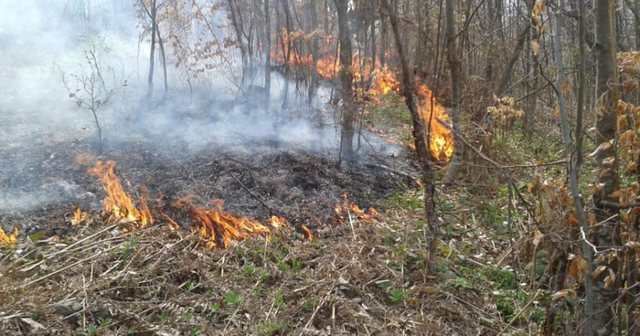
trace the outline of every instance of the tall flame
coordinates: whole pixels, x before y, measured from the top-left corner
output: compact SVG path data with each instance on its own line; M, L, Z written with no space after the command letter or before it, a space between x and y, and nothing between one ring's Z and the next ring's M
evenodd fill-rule
M433 157L441 161L448 161L453 154L454 148L454 140L450 129L442 125L439 121L448 122L449 118L443 107L436 102L432 92L426 85L421 85L418 89L418 95L422 98L422 103L418 107L418 111L425 127L429 126L430 130L430 136L428 145L430 153ZM424 131L429 132L429 130Z
M132 222L136 222L143 227L153 223L153 218L147 204L145 191L139 202L139 208L136 208L132 199L124 190L119 178L115 173L115 161L109 161L105 163L102 161L98 161L95 166L88 171L91 175L99 177L107 194L107 198L103 202L103 211L108 212L118 220L125 219Z

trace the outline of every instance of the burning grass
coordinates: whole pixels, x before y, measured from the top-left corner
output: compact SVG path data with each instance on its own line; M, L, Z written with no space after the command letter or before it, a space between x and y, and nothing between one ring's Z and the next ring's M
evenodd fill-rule
M229 249L218 249L203 253L198 232L182 235L159 224L128 231L126 223L120 222L109 225L106 217L96 215L80 234L61 240L21 241L17 250L2 257L3 272L0 276L0 329L3 334L83 334L95 331L104 335L134 333L143 335L174 334L236 335L325 334L464 334L471 328L480 328L478 321L493 319L491 313L476 310L470 306L462 305L443 290L426 281L419 267L407 267L403 258L421 255L419 244L412 240L399 245L395 243L410 237L421 238L420 232L402 222L392 223L381 220L363 223L354 212L345 216L354 218L353 225L328 226L318 230L314 240L289 239L297 234L288 226L268 236L253 236ZM452 315L450 305L454 305L457 313Z

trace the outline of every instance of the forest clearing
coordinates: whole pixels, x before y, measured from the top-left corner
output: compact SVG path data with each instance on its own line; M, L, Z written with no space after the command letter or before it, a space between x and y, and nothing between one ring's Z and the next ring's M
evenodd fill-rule
M2 0L0 8L0 335L640 335L640 2L631 0L319 0Z

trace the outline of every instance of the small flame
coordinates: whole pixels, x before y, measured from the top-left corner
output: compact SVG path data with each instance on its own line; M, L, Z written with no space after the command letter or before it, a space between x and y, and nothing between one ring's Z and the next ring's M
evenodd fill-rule
M213 208L196 207L190 203L191 198L183 198L176 203L176 207L185 207L189 209L197 226L192 231L200 236L206 243L206 247L212 249L221 247L226 248L234 241L241 241L253 235L264 235L268 234L272 231L266 226L257 221L250 220L245 217L239 218L227 212L223 211L223 200L213 200Z
M17 242L19 231L17 227L14 227L14 229L12 233L8 235L5 232L1 227L0 229L0 245L7 246L14 246Z
M76 209L73 214L73 216L71 220L71 224L74 226L75 226L85 221L89 218L89 214L80 210L81 209L77 208Z
M99 177L107 194L107 198L103 202L104 211L109 213L117 220L125 219L131 222L138 222L142 228L153 223L153 218L146 202L147 191L143 189L143 194L139 201L139 209L135 207L132 199L124 190L119 178L115 173L115 161L108 161L106 164L102 161L98 161L95 166L89 170L89 174Z
M353 214L356 218L363 222L367 222L371 223L377 218L379 218L379 214L377 210L373 208L368 208L368 213L360 209L360 207L355 203L348 201L348 195L345 191L341 196L343 198L343 202L336 205L334 209L338 223L345 223L347 217L348 219L349 214Z
M280 228L285 226L286 224L287 226L288 221L284 218L276 216L271 216L269 222L270 225L275 228Z
M442 106L433 100L433 111L431 110L432 104L432 99L433 95L431 90L425 85L421 85L418 89L418 94L422 99L423 103L418 107L418 111L422 119L423 125L428 125L430 129L429 150L431 155L438 160L446 162L450 159L453 154L454 148L454 140L451 131L440 123L439 120L448 122L449 118Z
M314 237L310 229L304 224L302 224L301 227L304 239L309 241L313 241L314 239Z

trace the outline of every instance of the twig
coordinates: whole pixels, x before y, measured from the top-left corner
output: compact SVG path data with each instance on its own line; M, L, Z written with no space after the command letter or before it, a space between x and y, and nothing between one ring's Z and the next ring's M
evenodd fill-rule
M270 215L274 215L275 211L264 202L260 197L255 194L243 183L233 174L229 173L241 186L248 194L256 200L268 211Z
M330 292L324 296L312 314L308 322L306 323L304 329L303 327L303 332L300 333L300 336L302 336L304 332L304 330L307 330L313 321L317 313L323 305L327 298L329 297L330 293Z
M354 227L352 217L350 211L347 211L348 216L349 220L349 222L351 229L354 241L358 239L357 238Z
M41 277L26 283L19 287L20 288L24 288L41 281L66 270L70 268L78 265L84 262L92 259L99 256L105 252L101 251L91 256L80 260L74 263L64 267L56 271L50 273Z
M508 328L512 326L512 325L524 312L535 300L538 297L542 290L538 289L534 295L527 303L510 321L497 335L498 336L502 335Z
M79 240L63 249L48 256L43 257L46 259L48 259L52 257L65 252L73 247L77 246L78 245L83 242L93 238L122 224L126 223L127 222L120 221L103 229L94 234L88 236L84 238Z
M597 254L599 253L596 246L590 242L587 238L583 228L581 227L580 226L580 230L583 241L590 246L593 250L595 254Z

